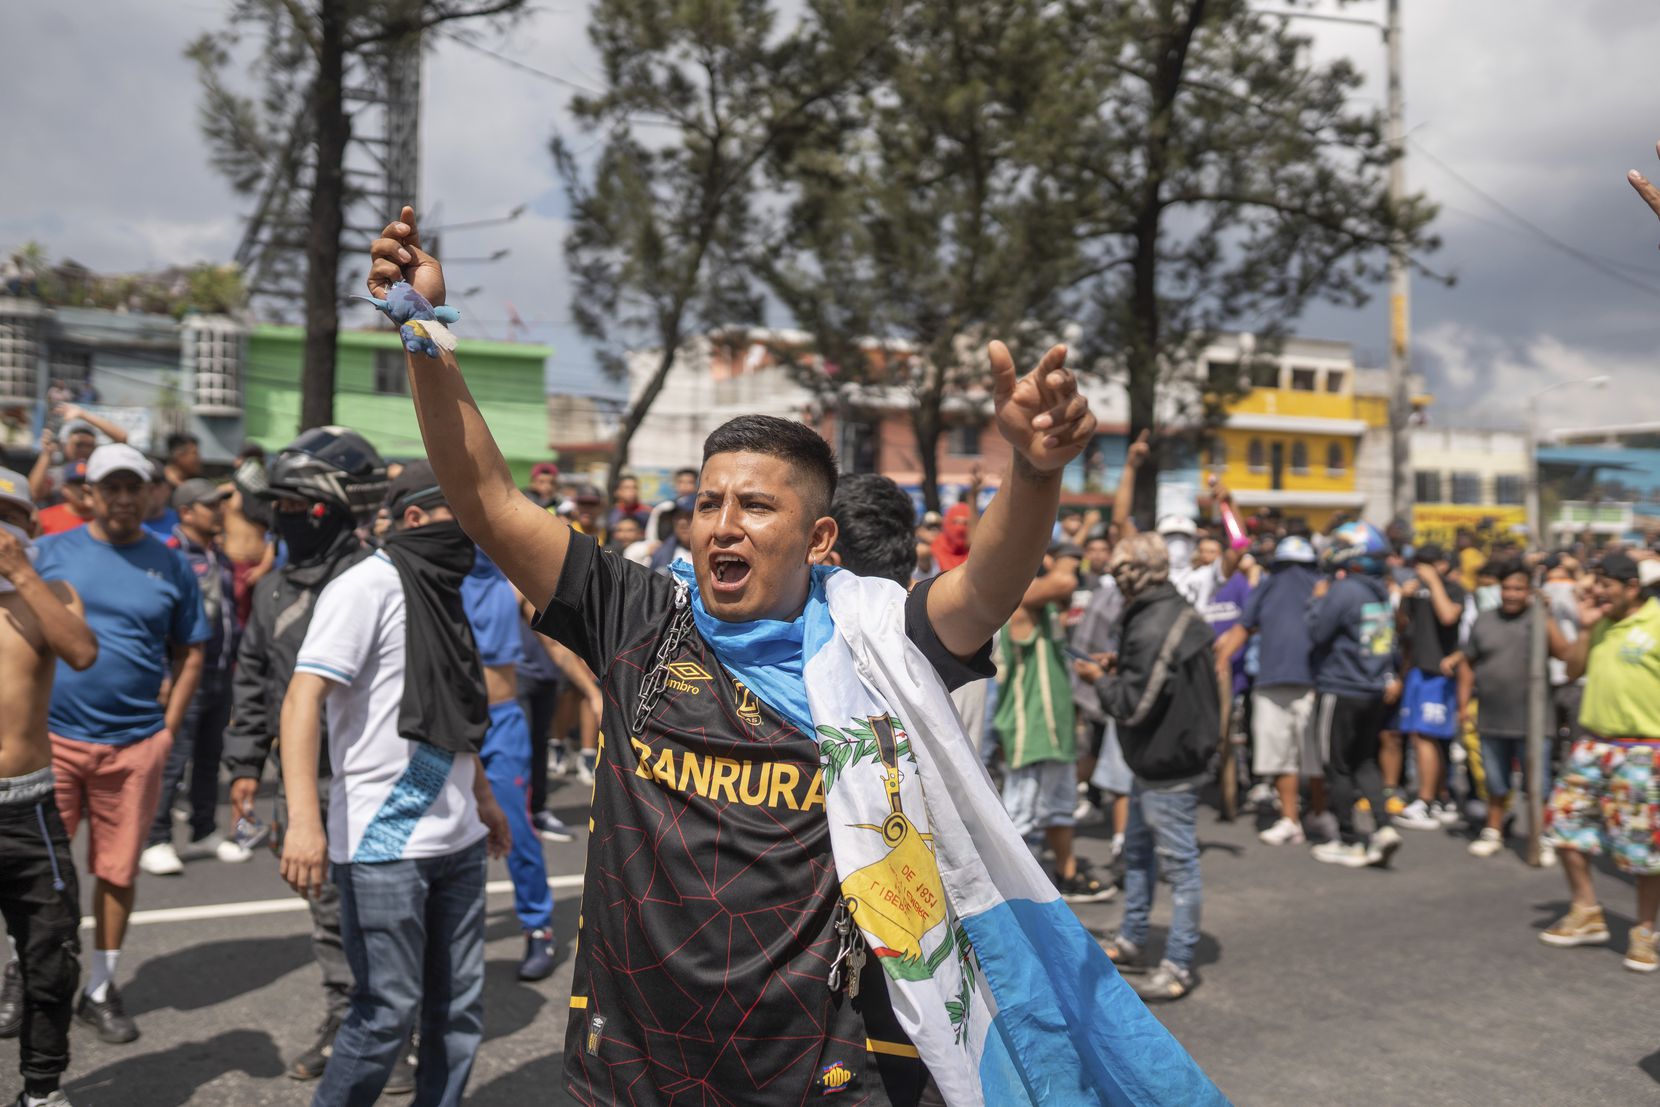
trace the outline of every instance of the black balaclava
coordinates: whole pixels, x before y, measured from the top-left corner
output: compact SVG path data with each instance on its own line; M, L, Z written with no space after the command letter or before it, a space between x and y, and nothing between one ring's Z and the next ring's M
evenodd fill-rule
M303 512L274 512L274 528L287 547L290 563L299 566L313 565L327 560L347 544L355 540L356 519L351 511L338 505L317 501Z

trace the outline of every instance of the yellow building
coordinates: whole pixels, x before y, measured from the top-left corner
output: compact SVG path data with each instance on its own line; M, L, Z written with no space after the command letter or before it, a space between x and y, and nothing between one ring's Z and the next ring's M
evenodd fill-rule
M1303 517L1314 529L1324 528L1335 513L1359 514L1368 500L1358 480L1362 446L1369 425L1358 405L1355 389L1356 371L1348 343L1289 338L1274 357L1256 353L1248 335L1220 337L1205 353L1206 378L1220 388L1237 379L1244 392L1227 407L1225 420L1213 435L1205 476L1219 472L1246 514L1275 508L1284 517Z

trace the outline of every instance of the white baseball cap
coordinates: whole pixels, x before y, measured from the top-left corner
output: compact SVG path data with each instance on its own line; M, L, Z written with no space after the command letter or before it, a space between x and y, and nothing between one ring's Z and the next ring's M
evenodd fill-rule
M1165 516L1158 520L1155 531L1159 534L1174 534L1192 536L1196 535L1197 529L1192 519L1184 516L1171 514Z
M87 482L95 485L116 472L131 472L147 482L153 480L154 471L150 462L140 451L129 445L117 443L101 445L93 451L87 462Z

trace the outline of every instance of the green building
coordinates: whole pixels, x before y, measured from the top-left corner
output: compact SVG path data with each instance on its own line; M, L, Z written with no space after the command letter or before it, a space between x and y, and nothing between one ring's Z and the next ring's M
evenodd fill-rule
M518 482L527 482L531 464L550 458L544 367L552 351L548 346L471 339L461 335L460 353L467 382ZM395 331L342 331L338 337L335 422L361 432L391 461L425 454L408 390L405 355ZM260 324L249 334L245 390L245 438L275 452L298 434L303 333L302 327Z

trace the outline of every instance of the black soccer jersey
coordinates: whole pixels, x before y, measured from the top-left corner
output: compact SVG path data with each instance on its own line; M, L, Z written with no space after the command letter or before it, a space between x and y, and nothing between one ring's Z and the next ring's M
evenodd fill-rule
M925 1075L888 1007L885 982L874 958L868 960L856 1000L828 983L840 943L833 924L838 898L817 745L731 676L676 606L677 585L574 534L557 591L536 626L580 655L600 679L605 699L565 1061L566 1085L581 1103L599 1105L803 1104L827 1095L844 1104L912 1103ZM946 652L926 619L927 581L907 601L907 632L951 687L991 674L989 646L968 665ZM640 714L642 685L660 689Z

